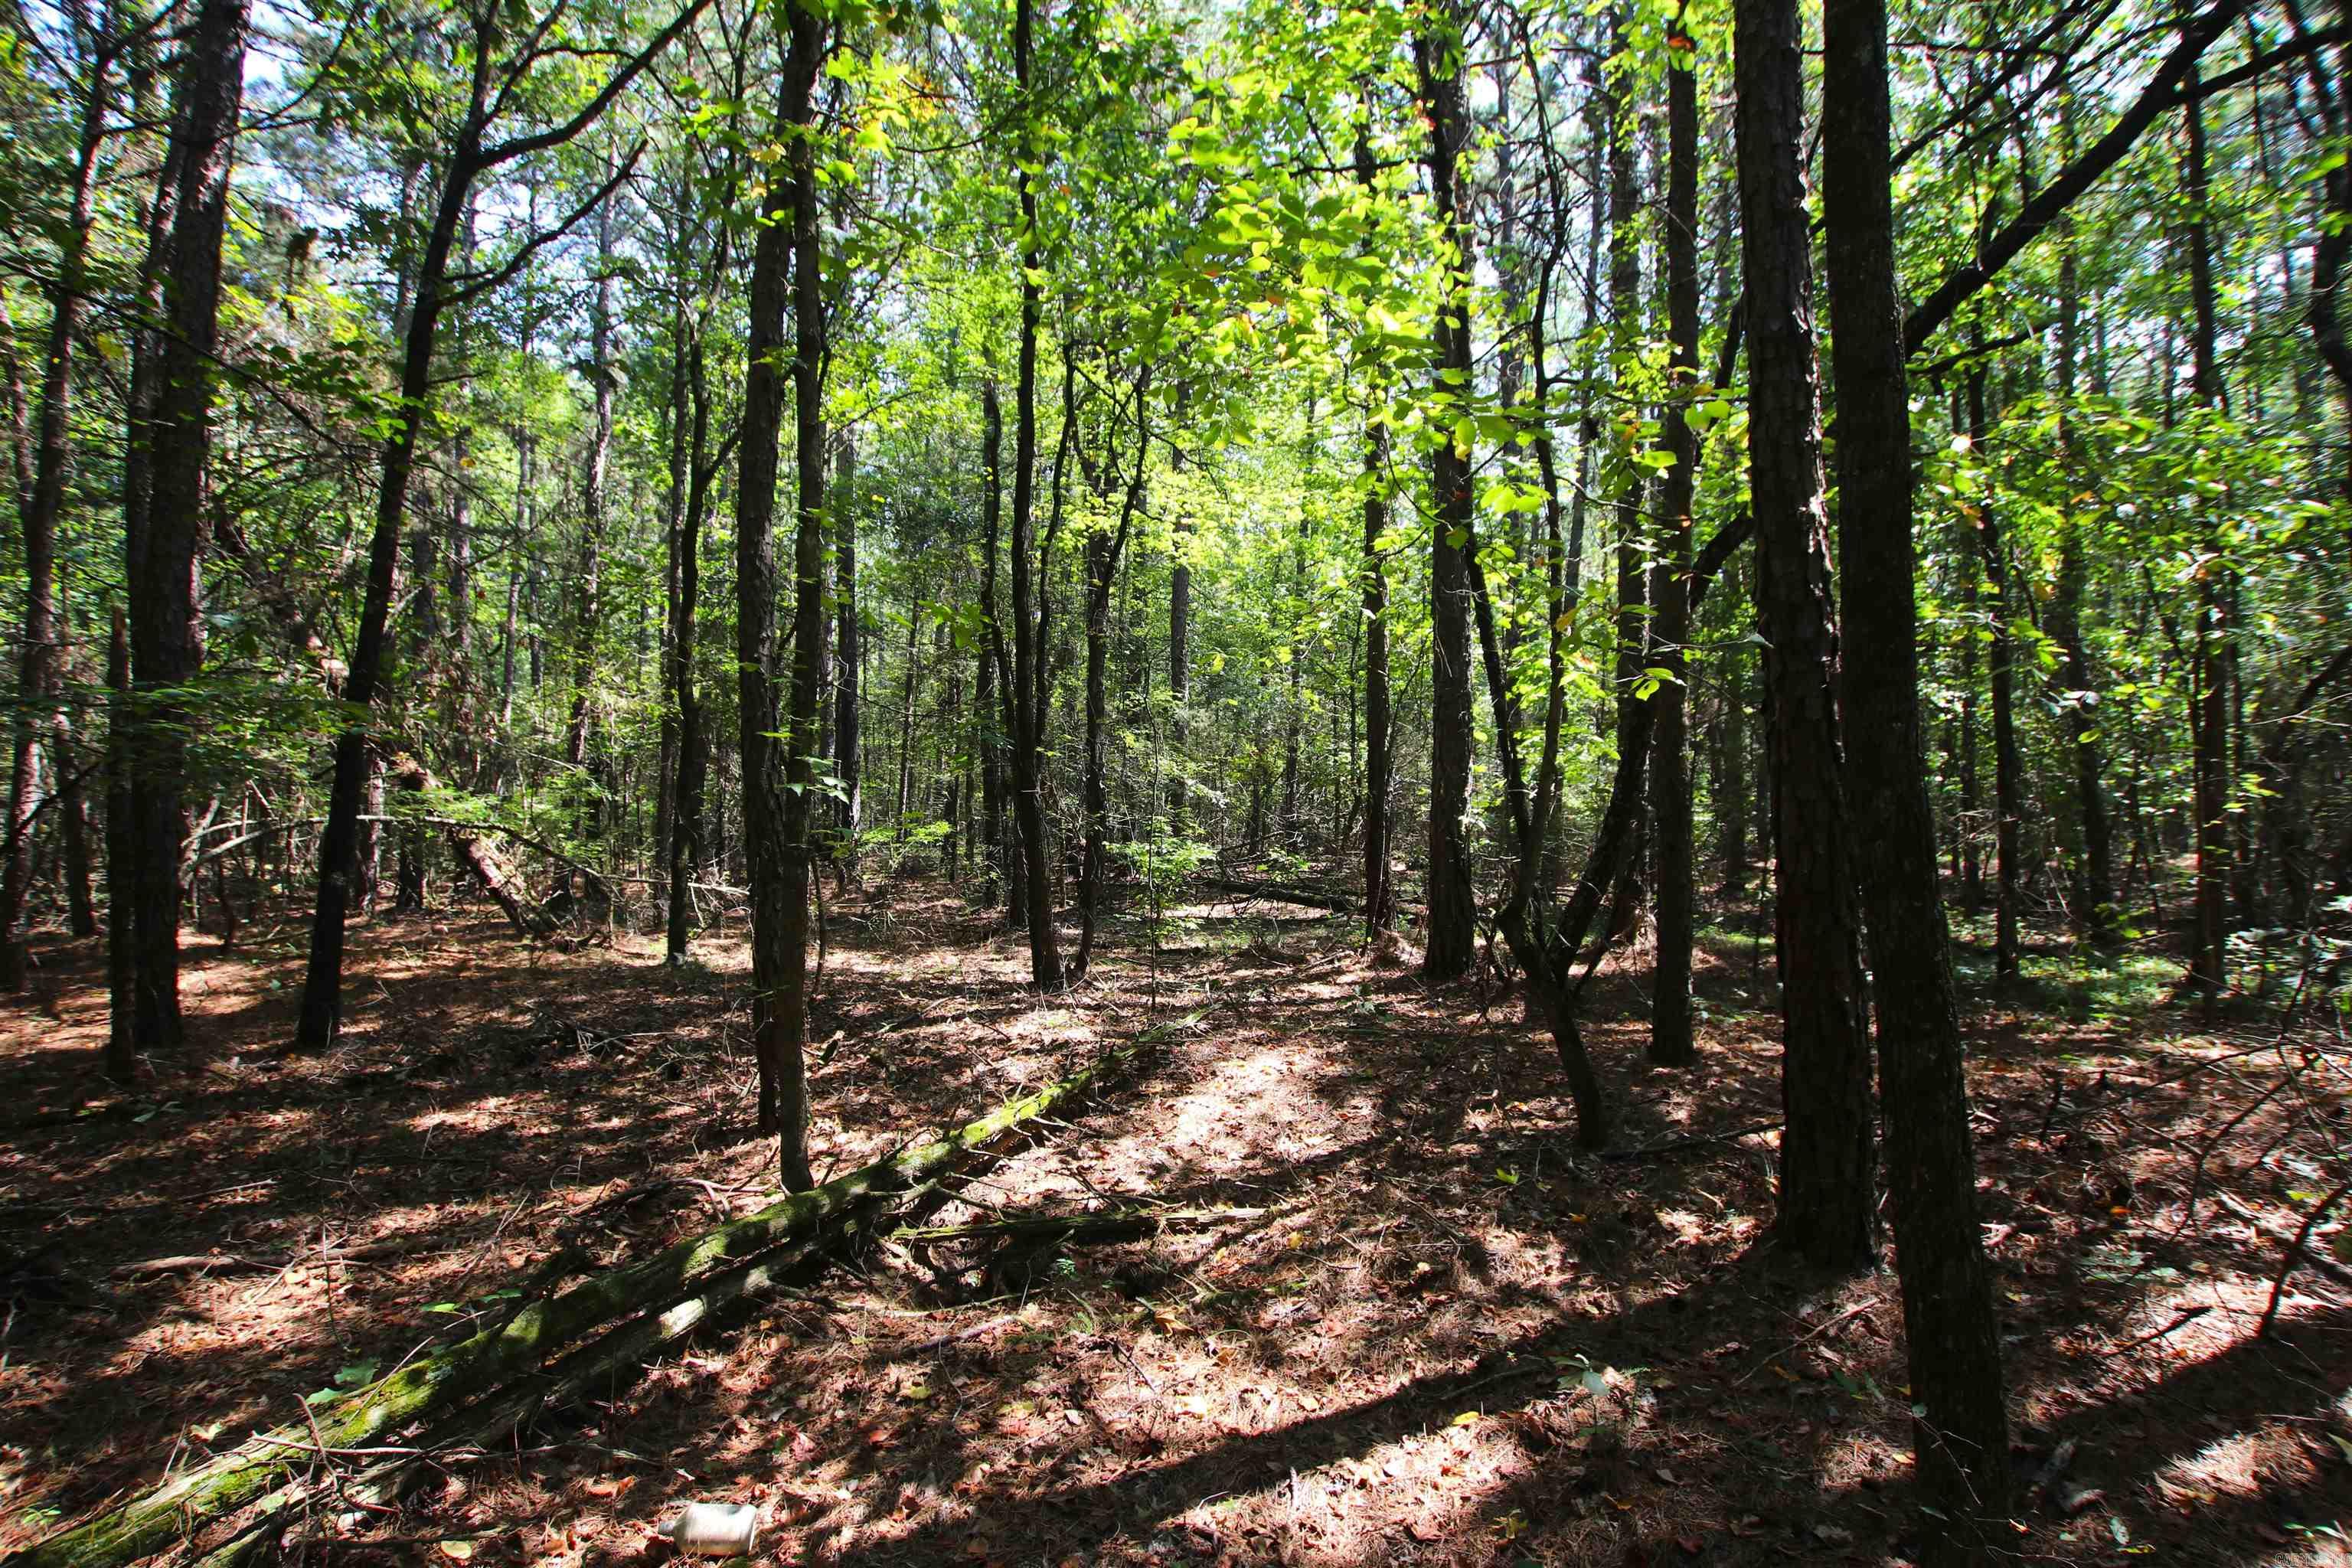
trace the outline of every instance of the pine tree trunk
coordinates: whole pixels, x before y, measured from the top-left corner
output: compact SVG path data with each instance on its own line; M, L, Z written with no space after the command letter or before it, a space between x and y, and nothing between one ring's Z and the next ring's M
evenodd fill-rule
M2186 988L2204 1000L2209 1016L2227 986L2228 780L2229 711L2227 678L2231 641L2224 565L2213 560L2200 571L2196 653L2196 700L2192 715L2193 794L2196 857L2195 931ZM2194 323L2192 346L2195 396L2204 409L2218 409L2222 396L2216 352L2215 298L2207 207L2209 187L2201 100L2191 96L2183 110L2189 132L2185 179L2191 213L2189 237ZM2186 87L2193 93L2198 78L2192 69Z
M1014 635L1009 693L1012 805L1023 852L1023 877L1033 985L1045 992L1058 992L1066 986L1051 889L1050 854L1042 801L1043 743L1047 694L1051 688L1043 592L1034 590L1033 576L1045 563L1033 546L1034 475L1037 458L1036 364L1042 312L1043 250L1039 237L1035 140L1032 116L1034 0L1016 0L1013 45L1016 77L1024 101L1015 170L1023 236L1019 357L1010 545L1012 615Z
M806 919L793 913L792 850L785 811L784 761L777 738L785 721L776 687L778 578L773 521L779 495L780 431L785 398L782 360L786 312L795 304L792 273L796 247L795 181L787 177L770 185L752 259L740 477L735 498L737 533L737 666L745 866L751 909L753 984L752 1036L759 1073L759 1131L779 1135L780 1163L795 1148L804 1148L805 1124L788 1125L795 1097L788 1075L793 1058L780 1013L793 954ZM788 55L779 109L779 127L793 126L797 110L804 119L814 66L795 46ZM795 5L793 19L796 46L801 9Z
M1809 225L1801 165L1804 90L1801 18L1795 0L1736 0L1736 121L1750 382L1750 476L1765 672L1776 868L1775 922L1784 1034L1779 1230L1785 1244L1818 1266L1865 1268L1874 1254L1875 1189L1869 1044L1864 1028L1852 860L1843 797L1834 682L1836 644L1829 581L1812 319Z
M1469 808L1473 731L1469 564L1465 555L1474 513L1469 449L1449 436L1431 454L1433 513L1431 530L1432 704L1431 769L1423 974L1433 983L1454 980L1467 972L1475 952L1475 901L1465 820ZM1469 132L1462 79L1465 43L1459 5L1448 0L1435 8L1413 38L1419 96L1431 130L1423 158L1440 232L1449 248L1434 332L1432 396L1441 409L1467 396L1474 374L1469 294L1475 268L1470 227L1462 211L1456 165ZM1451 414L1434 416L1440 429L1454 425Z
M1929 1562L1974 1564L2003 1550L2010 1475L1999 1328L1979 1232L1969 1102L1927 782L1919 696L1909 408L1895 264L1885 0L1827 0L1822 142L1826 265L1840 426L1837 451L1839 548L1850 658L1842 671L1853 832L1872 851L1857 858L1869 941L1892 1215L1904 1306L1919 1489L1938 1526L1922 1532Z
M1389 526L1387 500L1388 436L1386 425L1368 420L1365 435L1365 494L1362 505L1361 598L1364 619L1365 798L1364 811L1365 917L1368 936L1391 928L1394 918L1391 840L1392 778L1391 683L1389 656L1389 595L1382 539ZM1359 142L1360 161L1370 156L1368 147Z
M1975 523L1979 571L1988 589L1990 693L1995 752L1995 839L1996 984L2014 987L2020 977L2021 830L2022 775L2014 717L2014 638L2011 626L2011 597L2006 547L1996 511L1988 497L1977 501ZM1988 428L1984 374L1980 361L1966 379L1971 449L1985 454Z
M826 610L822 591L826 471L821 401L826 337L816 168L814 87L823 66L826 25L812 0L790 0L790 51L785 68L786 121L794 131L788 159L793 186L793 286L792 301L798 510L794 553L794 629L786 731L786 784L781 826L785 875L782 966L775 990L772 1037L760 1042L762 1066L775 1069L781 1176L789 1191L805 1191L815 1184L806 1152L810 1117L804 1057L807 1036L808 968L819 709L818 663Z
M132 750L133 730L128 710L131 689L131 658L125 610L119 602L113 607L108 662L109 726L106 763L105 846L108 907L107 950L110 1000L109 1030L101 1058L106 1078L121 1086L133 1078L139 1043L135 1025L136 931L135 926L137 837L133 818L131 784L135 764Z
M2059 558L2048 621L2062 656L2063 710L2074 772L2074 798L2081 858L2074 896L2078 928L2096 946L2111 945L2116 934L2116 900L2111 825L2104 782L2104 758L2095 705L2098 698L2082 621L2088 571L2078 515L2070 499L2062 502L2059 521ZM2061 465L2071 465L2074 455L2072 425L2079 348L2080 288L2074 233L2071 218L2064 228L2060 273L2061 310L2056 372L2059 409L2058 440ZM2067 153L2072 156L2072 98L2063 106Z
M100 53L91 61L76 159L70 179L40 389L32 484L23 492L20 523L26 589L16 713L14 717L12 761L5 822L10 844L0 874L0 991L19 991L25 984L26 956L22 930L31 874L37 737L47 730L58 742L67 738L58 704L62 675L61 645L55 589L57 529L72 457L69 428L72 357L88 289L83 275L94 204L97 164L112 97L110 54ZM50 763L61 784L73 763L69 752L54 745Z
M1698 134L1695 69L1680 68L1693 50L1679 5L1670 26L1668 86L1668 188L1664 226L1672 375L1662 417L1662 446L1675 460L1660 485L1665 531L1652 583L1653 632L1658 664L1668 672L1659 689L1650 774L1657 931L1648 1056L1653 1062L1678 1066L1695 1061L1691 988L1695 891L1693 801L1688 752L1689 581L1697 445L1686 418L1688 385L1699 379L1699 292L1697 222Z
M181 855L184 823L181 792L194 714L179 703L147 694L184 690L197 679L205 654L200 565L210 536L205 489L229 176L242 102L247 21L247 0L205 0L184 48L175 140L181 142L164 299L166 327L158 339L154 400L148 443L147 515L130 565L131 685L143 697L136 726L136 764L129 784L135 889L136 1033L142 1047L168 1052L181 1044L183 1028L178 991Z
M856 880L858 837L862 827L862 716L860 705L863 648L859 618L856 501L853 492L856 472L856 452L851 435L843 433L835 483L837 647L834 731L835 771L842 791L836 816L840 840L836 865L845 887Z
M709 749L704 712L696 680L700 548L715 467L709 454L710 406L700 323L693 325L687 353L690 427L688 447L688 494L680 522L669 647L671 689L678 717L676 777L669 851L666 963L682 964L688 954L693 902L691 882L707 858L704 799Z

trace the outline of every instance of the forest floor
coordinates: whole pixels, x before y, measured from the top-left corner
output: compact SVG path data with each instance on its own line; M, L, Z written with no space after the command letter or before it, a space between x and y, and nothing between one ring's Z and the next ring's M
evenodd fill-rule
M396 1516L302 1525L303 1561L613 1563L667 1556L651 1531L694 1498L761 1503L771 1524L762 1559L846 1565L1892 1563L1913 1545L1899 1307L1892 1274L1823 1280L1777 1253L1767 1235L1778 1081L1769 963L1749 937L1710 930L1701 959L1704 1067L1685 1075L1643 1067L1640 966L1602 973L1589 1036L1624 1114L1615 1155L1578 1153L1549 1040L1478 983L1431 993L1401 963L1360 953L1353 921L1281 905L1197 904L1161 936L1121 921L1087 985L1065 999L1027 993L1024 952L934 880L881 879L833 910L814 1080L820 1176L982 1110L1120 1042L1142 1045L1132 1068L970 1181L932 1226L1018 1210L1169 1205L1193 1215L1142 1240L1026 1252L889 1241L586 1408L545 1416L514 1450L458 1464ZM0 1271L13 1270L0 1373L0 1551L457 1331L569 1242L614 1260L761 1205L773 1146L753 1140L741 929L700 942L703 966L666 972L652 939L534 951L465 910L353 929L348 1029L331 1053L289 1055L301 927L251 928L234 952L190 933L191 1054L121 1097L93 1076L104 1016L100 942L42 942L35 992L0 1015ZM2280 1258L2347 1128L2341 1036L2279 1039L2275 1016L2202 1029L2161 1000L2168 960L2087 966L2053 948L2012 1004L1968 989L1984 1194L2025 1474L2044 1480L2017 1524L2019 1562L2352 1562L2352 1293L2306 1268L2289 1282L2272 1337L2254 1337Z

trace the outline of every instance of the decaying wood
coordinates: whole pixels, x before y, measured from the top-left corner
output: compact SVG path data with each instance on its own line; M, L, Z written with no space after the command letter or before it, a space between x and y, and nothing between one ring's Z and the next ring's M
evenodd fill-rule
M288 1255L199 1254L165 1256L121 1264L110 1271L112 1279L132 1280L182 1274L209 1273L217 1275L278 1271L315 1261L320 1265L375 1261L404 1256L413 1249L407 1242L393 1241L350 1247L307 1247Z
M11 1557L7 1568L109 1568L148 1557L251 1505L284 1506L304 1467L334 1451L383 1446L418 1426L467 1426L514 1405L523 1420L548 1400L702 1325L719 1307L764 1289L866 1224L881 1199L918 1193L949 1176L967 1156L1079 1095L1131 1053L1122 1050L1011 1101L933 1142L920 1144L526 1306L467 1340L409 1361L391 1374L312 1411L301 1422L266 1432Z
M1010 1215L971 1224L923 1227L903 1226L888 1233L888 1240L930 1244L971 1238L1012 1237L1035 1242L1068 1241L1102 1242L1138 1238L1171 1227L1210 1226L1260 1218L1268 1211L1255 1209L1221 1209L1117 1210L1078 1214Z
M473 827L452 819L440 819L446 839L460 862L467 867L485 891L496 902L520 935L533 940L552 934L553 922L537 908L524 903L513 889L510 875L499 858ZM437 787L436 779L421 762L404 754L393 757L388 771L394 782L405 792L419 793Z
M1205 879L1205 885L1214 891L1344 914L1356 913L1361 901L1314 889L1292 888L1266 882L1253 882L1234 879L1216 878Z

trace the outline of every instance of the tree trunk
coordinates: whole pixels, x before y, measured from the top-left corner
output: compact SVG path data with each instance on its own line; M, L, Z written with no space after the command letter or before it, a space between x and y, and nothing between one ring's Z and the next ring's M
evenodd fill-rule
M1989 669L1995 757L1995 837L1996 984L2014 987L2020 977L2021 828L2022 773L2014 718L2014 639L2011 628L2011 597L2006 546L1990 495L1977 500L1975 521L1979 570L1988 587ZM1987 450L1988 426L1984 373L1980 359L1966 377L1970 448L1981 457Z
M1364 839L1365 892L1363 910L1368 936L1391 929L1395 917L1390 839L1392 794L1391 709L1389 656L1388 590L1383 540L1390 522L1386 492L1389 458L1387 426L1374 417L1366 423L1362 516L1361 593L1364 621L1364 705L1365 709ZM1370 158L1368 144L1359 140L1359 163Z
M135 982L137 963L135 926L137 837L132 805L133 731L128 709L131 691L131 659L125 608L118 602L113 607L108 660L109 728L106 762L105 845L108 906L107 949L110 999L109 1029L101 1060L106 1078L118 1085L128 1085L134 1076L137 1050Z
M133 837L137 1038L147 1050L174 1050L184 1037L178 988L184 780L194 714L182 703L152 694L185 690L199 676L205 650L200 565L208 541L210 510L205 497L228 181L242 102L247 21L247 0L205 0L184 48L175 140L181 142L164 299L166 329L158 337L154 402L148 442L147 516L130 559L131 684L140 696L130 803Z
M785 67L786 122L793 130L788 163L792 177L793 269L793 310L798 510L794 555L794 626L786 734L787 792L782 802L782 835L785 877L782 960L769 1037L759 1042L763 1070L772 1063L779 1088L776 1117L782 1182L795 1193L815 1185L806 1152L810 1115L804 1060L808 1006L808 952L819 718L818 655L826 612L822 590L826 472L821 395L826 337L820 243L821 223L816 170L814 86L823 64L827 26L812 0L790 0L790 53Z
M362 716L371 710L385 674L399 544L425 413L433 405L432 368L437 327L446 304L444 283L450 252L477 167L473 143L478 140L478 104L468 121L469 133L447 170L420 267L404 347L402 401L419 415L399 421L386 441L382 462L361 627L342 694L350 710ZM352 721L338 737L328 821L320 837L317 898L297 1042L303 1048L322 1049L331 1044L341 1024L340 978L363 799L374 771L364 721Z
M778 582L772 527L779 492L780 430L784 405L783 358L786 311L795 302L791 275L797 247L796 180L789 177L770 184L752 258L740 476L735 500L737 532L737 665L745 864L751 907L753 980L752 1033L760 1076L759 1130L780 1136L780 1161L793 1148L804 1148L805 1124L787 1126L793 1093L786 1074L798 1051L788 1051L779 1013L794 943L804 929L805 912L794 920L783 772L777 739L783 719L775 681ZM789 55L780 100L778 125L788 128L805 116L815 64L795 47ZM801 7L792 12L796 46Z
M1650 710L1642 720L1654 736L1657 718L1653 702L1635 703L1632 694L1648 667L1651 624L1647 596L1650 531L1644 507L1644 475L1628 461L1607 466L1622 474L1616 511L1614 660L1616 745L1622 750L1630 743L1637 707ZM1645 331L1641 294L1641 193L1637 178L1636 126L1630 108L1614 93L1609 100L1609 342L1612 354L1637 355ZM1612 942L1630 941L1642 900L1643 846L1647 827L1646 799L1636 805L1632 850L1621 859L1603 933ZM1609 25L1613 52L1630 48L1622 7L1612 9ZM1632 375L1620 375L1619 395L1629 399L1640 395Z
M835 731L835 776L840 780L838 873L845 886L856 880L858 839L862 826L862 714L860 710L862 643L859 620L856 502L853 493L856 458L851 435L842 434L835 487L836 595L836 670Z
M1013 806L1024 854L1024 878L1033 984L1040 990L1058 993L1065 985L1051 889L1049 854L1042 801L1042 757L1046 697L1050 688L1043 594L1033 594L1033 558L1034 487L1037 441L1036 364L1041 313L1044 257L1039 232L1035 141L1032 116L1034 0L1016 0L1013 45L1015 69L1024 106L1017 141L1015 178L1024 238L1010 552L1013 647L1008 691Z
M2104 781L2104 761L2095 708L2097 697L2083 626L2083 606L2088 571L2076 510L2071 499L2061 501L2059 522L2059 556L2049 621L2061 654L2062 704L2074 765L2075 803L2081 858L2074 895L2078 928L2095 946L2110 946L2116 936L2116 891L2111 829ZM2057 438L2061 468L2071 474L2074 457L2072 427L2079 342L2080 289L2074 231L2071 218L2064 228L2060 270L2060 316L2056 372L2059 414ZM2067 153L2072 154L2072 98L2063 106Z
M1875 1195L1869 1043L1864 1029L1852 864L1843 796L1834 682L1836 639L1829 582L1812 317L1809 224L1801 164L1805 81L1796 0L1736 0L1736 121L1750 390L1750 477L1765 673L1776 866L1776 938L1784 1035L1779 1230L1786 1244L1819 1267L1865 1268L1874 1257Z
M1838 534L1848 639L1858 654L1842 671L1855 836L1873 851L1857 858L1868 931L1892 1215L1903 1299L1919 1490L1938 1525L1923 1532L1930 1562L1977 1563L2000 1551L2011 1481L1998 1323L1979 1232L1969 1103L1927 783L1919 700L1909 406L1896 279L1885 0L1827 0L1822 151L1827 274L1838 410Z
M1690 387L1699 377L1698 132L1694 51L1681 5L1670 24L1668 86L1668 188L1664 226L1671 364L1669 387L1661 420L1663 448L1675 458L1661 485L1665 532L1651 589L1655 659L1667 673L1659 689L1650 774L1657 931L1648 1056L1653 1062L1681 1066L1696 1060L1692 1021L1691 974L1695 899L1693 800L1688 754L1689 577L1697 444L1686 418Z
M2217 559L2200 568L2196 653L2197 698L2192 718L2196 931L2185 988L2203 1001L2210 1017L2227 984L2228 776L2229 711L2227 681L2232 629L2228 617L2227 568ZM2209 187L2201 100L2191 96L2183 110L2189 133L2185 178L2191 214L2189 238L2194 322L2193 354L2194 394L2208 411L2219 408L2222 395L2216 354L2215 295L2207 208ZM2198 79L2192 68L2187 82L2192 92Z
M982 591L983 619L987 634L979 684L983 731L983 788L986 799L991 861L991 907L1002 896L1010 924L1025 929L1026 880L1016 837L1006 829L1006 760L1014 722L1013 692L996 590L1002 520L1002 409L997 385L992 379L983 387L983 565Z
M1720 656L1721 742L1712 799L1722 873L1717 897L1730 904L1745 897L1749 877L1749 810L1753 795L1748 775L1749 751L1749 662L1744 647L1733 647Z
M683 964L688 953L693 905L691 881L706 858L704 798L709 746L694 669L697 648L700 551L715 465L708 454L710 412L701 323L695 323L688 350L688 395L691 406L688 493L676 547L677 561L670 639L670 682L678 715L676 782L674 791L665 962L672 965Z
M1111 597L1134 519L1143 500L1150 454L1150 366L1139 372L1135 385L1136 460L1115 531L1091 532L1087 541L1085 563L1087 571L1084 792L1086 818L1081 884L1081 934L1069 971L1073 984L1085 978L1095 942L1108 855L1108 661L1109 649Z
M55 584L57 527L72 455L68 426L72 391L71 361L87 291L84 270L93 211L97 165L111 98L109 44L90 59L81 129L68 195L68 221L59 237L58 283L51 297L51 317L39 396L33 479L20 515L26 596L6 821L10 844L0 874L0 990L19 991L25 984L26 957L21 928L30 885L37 737L47 730L60 742L66 736L58 703L62 674ZM70 754L54 745L50 764L61 785L72 765Z
M1454 980L1467 972L1475 952L1475 904L1467 833L1472 755L1469 563L1465 554L1475 511L1468 443L1450 436L1431 452L1433 515L1431 531L1432 701L1430 813L1423 974L1433 983ZM1432 131L1423 157L1443 244L1448 250L1434 330L1432 399L1441 411L1467 398L1474 374L1469 295L1475 268L1470 228L1461 209L1456 164L1469 132L1463 86L1465 40L1459 6L1448 0L1434 10L1413 37L1419 97ZM1442 411L1432 417L1440 429L1455 423Z
M591 319L589 376L593 384L593 412L583 482L582 521L571 670L572 698L565 735L565 761L575 770L586 767L593 720L596 640L602 612L601 580L607 506L608 472L614 418L615 373L612 363L614 300L612 197L607 199L598 215L596 262L597 273ZM601 815L601 806L592 802L589 813L592 837Z

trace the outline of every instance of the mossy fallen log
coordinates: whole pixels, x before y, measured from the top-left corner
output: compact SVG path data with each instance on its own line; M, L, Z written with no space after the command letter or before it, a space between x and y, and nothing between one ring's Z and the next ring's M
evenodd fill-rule
M170 1547L213 1521L263 1499L326 1452L382 1446L393 1436L453 1414L467 1403L525 1379L582 1337L642 1313L657 1328L666 1314L683 1314L681 1334L705 1321L709 1296L768 1252L816 1237L865 1209L868 1199L908 1193L933 1183L969 1153L1072 1099L1132 1053L1114 1051L1067 1078L1020 1097L934 1142L908 1149L528 1306L495 1328L408 1363L387 1376L318 1408L304 1421L263 1433L133 1499L114 1505L6 1559L6 1568L117 1568Z
M544 1410L569 1406L593 1394L609 1396L635 1379L656 1354L693 1336L734 1305L787 1288L794 1279L815 1272L824 1256L869 1227L882 1211L938 1185L935 1179L897 1194L869 1197L820 1234L771 1251L757 1259L710 1277L686 1299L625 1321L541 1371L512 1382L425 1430L414 1441L351 1474L324 1482L293 1479L258 1501L233 1534L198 1561L197 1568L234 1568L266 1555L294 1514L381 1510L452 1461L491 1453ZM289 1444L293 1466L372 1457L331 1448L322 1455L314 1442Z

